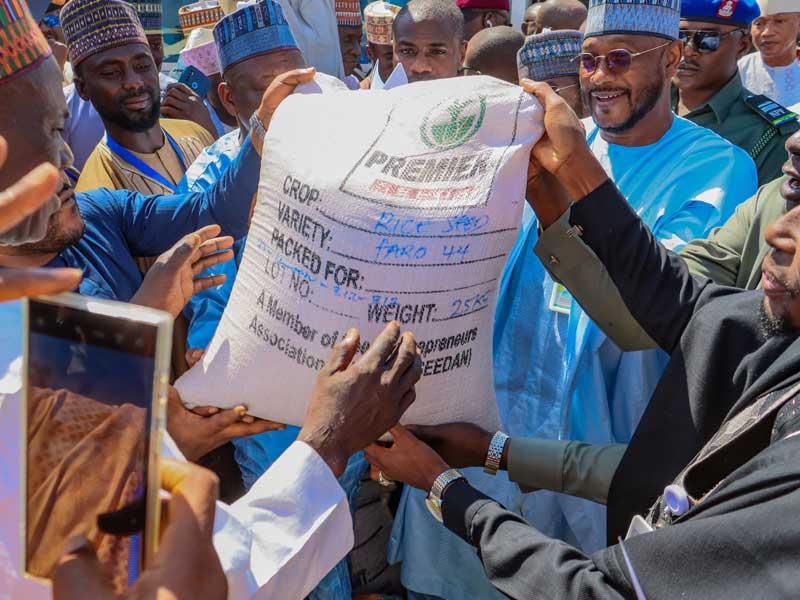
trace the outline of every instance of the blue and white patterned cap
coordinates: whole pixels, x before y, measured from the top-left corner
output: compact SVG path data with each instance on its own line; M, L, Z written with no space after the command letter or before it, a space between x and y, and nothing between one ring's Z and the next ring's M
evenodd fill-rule
M578 76L578 65L576 59L577 55L581 53L583 36L579 31L569 30L557 30L529 36L525 40L524 44L517 54L517 62L520 75L535 81L542 81L565 76Z
M681 0L590 0L584 38L596 36L619 34L652 35L675 41L679 35Z
M245 6L221 19L214 27L213 32L222 72L241 61L254 56L287 49L299 49L282 8L275 0L262 0L256 3Z

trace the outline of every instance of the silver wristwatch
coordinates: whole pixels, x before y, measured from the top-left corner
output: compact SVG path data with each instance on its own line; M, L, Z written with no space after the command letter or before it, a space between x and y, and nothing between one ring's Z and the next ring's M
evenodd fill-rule
M485 461L484 471L492 475L496 475L500 467L502 457L505 446L509 439L509 436L498 430L494 435L490 443Z
M442 500L442 496L446 488L455 481L462 479L466 479L457 469L449 469L441 474L436 478L430 491L426 499L426 505L434 518L439 522L443 522L443 518L441 510Z
M255 135L258 139L263 141L265 137L266 133L266 129L263 123L257 114L256 110L252 115L249 120L249 129L251 135Z

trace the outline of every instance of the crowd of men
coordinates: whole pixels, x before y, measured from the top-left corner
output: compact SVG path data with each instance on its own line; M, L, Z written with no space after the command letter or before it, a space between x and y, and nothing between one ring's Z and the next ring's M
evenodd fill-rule
M307 419L301 429L252 418L245 407L188 411L171 388L167 424L171 454L186 460L164 460L163 481L172 497L157 559L130 590L115 589L97 558L94 542L66 530L64 554L52 574L56 598L155 597L166 589L176 598L348 599L360 594L390 594L415 600L509 598L795 598L798 501L800 497L800 129L800 0L588 0L547 0L529 5L521 23L512 23L510 0L417 0L363 4L356 0L207 2L181 8L187 18L174 75L191 66L211 82L203 95L165 73L161 3L117 0L60 0L45 6L9 0L0 5L0 296L0 428L3 433L0 473L12 473L19 461L20 317L16 298L63 291L161 309L175 318L172 371L175 378L199 361L220 323L241 263L260 172L265 136L276 108L298 86L324 72L341 80L342 93L357 94L461 76L486 75L521 87L542 103L545 134L530 153L524 217L498 293L493 346L495 389L503 430L491 433L467 422L404 428L398 424L422 372L413 332L391 323L354 365L360 333L350 329L319 374ZM27 582L13 562L0 560L0 591L25 598ZM0 528L0 556L9 556L15 519ZM18 495L16 476L1 483L0 507ZM393 443L375 442L390 430Z

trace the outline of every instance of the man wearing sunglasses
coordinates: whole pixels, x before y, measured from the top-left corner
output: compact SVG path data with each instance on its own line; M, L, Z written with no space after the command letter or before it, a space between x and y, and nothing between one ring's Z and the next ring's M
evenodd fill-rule
M744 87L736 62L749 51L750 45L749 27L760 12L756 0L741 0L732 4L727 0L682 0L680 34L684 47L683 58L678 66L672 98L673 108L677 114L713 131L747 151L755 161L759 177L759 185L764 185L781 175L781 168L786 156L784 146L788 138L800 127L787 111L766 97L756 95Z
M679 2L662 2L598 0L590 5L583 44L577 59L581 92L592 119L583 120L590 148L631 205L659 240L673 250L723 224L737 206L755 192L758 178L754 164L744 151L708 130L676 116L671 110L669 84L682 58ZM540 235L535 226L524 230L511 254L499 293L494 342L496 396L508 434L627 443L662 372L666 356L654 350L626 354L590 318L562 286L549 286L531 257L534 247L548 269L558 266L570 272L581 266L565 248L571 239L562 234L554 239L554 229ZM604 511L598 504L538 491L525 506L524 517L549 534L576 542L586 550L596 550L605 544ZM540 186L532 186L528 201L548 193Z

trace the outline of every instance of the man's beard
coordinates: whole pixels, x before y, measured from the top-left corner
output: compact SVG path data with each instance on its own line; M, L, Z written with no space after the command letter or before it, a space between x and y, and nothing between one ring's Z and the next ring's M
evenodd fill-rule
M121 95L116 98L114 104L117 109L116 111L110 111L102 116L106 119L127 131L136 132L142 132L147 131L157 125L160 115L160 94L157 89L149 88L144 88L144 90L138 90ZM127 99L141 95L142 91L149 95L152 101L151 109L147 113L137 112L132 116L124 111L121 104Z
M599 128L608 133L621 133L630 130L652 111L659 99L666 83L664 79L660 78L650 84L642 90L641 99L639 103L633 107L630 115L626 121L619 125L605 127L598 125ZM582 89L582 93L585 106L591 108L592 104L591 99L591 91L595 91L599 88L595 88L592 90L586 90Z
M44 238L40 241L21 245L15 247L15 254L20 255L30 255L39 254L60 253L78 242L84 234L86 226L83 218L76 203L75 208L79 215L79 225L72 229L68 230L64 230L60 228L58 212L52 215L48 224L47 232Z
M766 308L766 299L759 304L759 329L761 334L765 340L775 337L790 335L796 334L788 317L784 315L773 315L768 312Z

